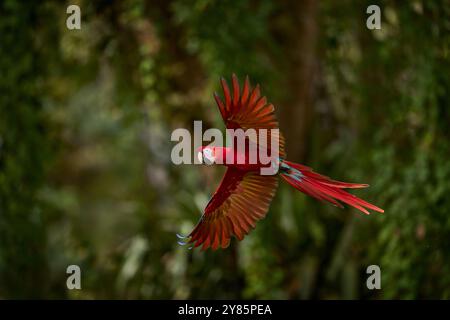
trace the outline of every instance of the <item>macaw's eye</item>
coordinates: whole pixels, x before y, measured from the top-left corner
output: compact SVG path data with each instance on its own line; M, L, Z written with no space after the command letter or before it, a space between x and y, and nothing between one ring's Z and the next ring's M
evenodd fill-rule
M203 162L207 165L211 165L214 164L214 159L215 161L214 157L210 156L208 156L204 154L203 158Z

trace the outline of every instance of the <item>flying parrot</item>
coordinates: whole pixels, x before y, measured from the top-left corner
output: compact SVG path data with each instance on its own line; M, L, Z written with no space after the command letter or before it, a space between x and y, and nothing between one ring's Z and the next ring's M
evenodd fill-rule
M248 164L228 163L224 160L226 156L237 158L241 157L248 158L248 154L239 154L237 148L208 146L199 148L197 157L207 164L224 164L227 168L219 186L208 203L198 223L189 235L185 236L177 235L181 240L180 245L190 244L194 247L202 246L201 250L224 248L228 247L232 236L241 240L256 226L256 222L264 218L277 189L279 176L296 189L321 201L325 201L342 208L344 203L354 207L366 214L371 214L367 209L383 213L384 210L361 199L343 190L368 187L367 184L348 183L334 180L314 172L309 167L286 160L283 137L280 133L278 137L279 145L279 169L276 175L261 175L260 170L262 163ZM252 128L260 135L260 129L278 129L279 127L274 108L260 92L259 84L251 88L248 76L241 91L237 77L233 73L232 78L232 94L224 78L220 79L224 95L224 101L215 92L214 97L227 129L241 129L246 130Z

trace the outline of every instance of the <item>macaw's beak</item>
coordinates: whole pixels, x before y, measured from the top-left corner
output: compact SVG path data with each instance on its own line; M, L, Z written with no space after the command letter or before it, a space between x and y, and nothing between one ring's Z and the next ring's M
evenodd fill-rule
M198 151L199 150L197 153L197 156L199 163L203 163L203 153L201 149L199 147Z
M203 160L203 150L205 147L203 146L201 146L196 149L198 161L201 163L205 162Z

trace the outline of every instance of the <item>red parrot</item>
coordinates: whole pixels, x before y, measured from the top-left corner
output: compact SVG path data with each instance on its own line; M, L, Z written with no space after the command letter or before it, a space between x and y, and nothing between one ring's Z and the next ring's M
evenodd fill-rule
M224 164L227 169L218 188L215 192L207 205L199 222L188 236L177 235L181 240L180 244L184 245L190 243L194 247L202 246L202 250L224 248L228 247L232 236L242 240L255 226L257 221L263 219L267 213L278 186L278 176L280 176L296 189L319 200L328 202L342 208L341 202L354 207L368 215L370 209L381 213L385 211L343 190L345 189L369 187L367 184L346 183L334 180L314 172L309 167L291 162L286 160L283 137L279 133L279 169L276 175L261 175L259 170L263 165L259 163L253 164L245 164L227 163L223 160L229 152L235 159L241 157L248 158L248 154L240 155L236 149L228 147L200 147L198 157L208 164ZM225 79L220 79L224 94L224 102L215 92L214 97L227 129L234 129L241 128L245 130L253 128L260 136L259 129L275 129L279 128L273 105L267 102L266 98L260 95L260 89L258 84L252 89L247 76L241 92L237 78L233 73L232 80L232 95Z

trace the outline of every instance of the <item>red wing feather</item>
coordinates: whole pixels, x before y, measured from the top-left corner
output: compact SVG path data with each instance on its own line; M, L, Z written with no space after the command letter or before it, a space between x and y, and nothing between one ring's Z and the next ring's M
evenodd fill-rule
M219 187L214 194L206 207L205 211L200 220L189 236L189 242L193 243L194 247L202 246L202 251L210 247L214 250L220 247L225 248L229 245L231 237L234 236L240 240L254 228L257 221L265 217L278 185L278 178L275 176L262 176L255 172L246 172L231 168L228 168Z
M252 90L247 76L241 93L237 77L233 73L232 78L232 95L225 79L221 78L221 83L224 95L224 101L222 101L218 95L214 94L215 99L223 119L227 128L233 128L231 129L241 128L245 130L251 128L257 130L258 141L260 141L258 129L268 129L267 141L270 142L270 129L279 129L279 125L273 104L268 103L266 97L261 97L259 85L257 85ZM284 139L280 133L279 138L279 151L280 157L285 158L284 143Z

